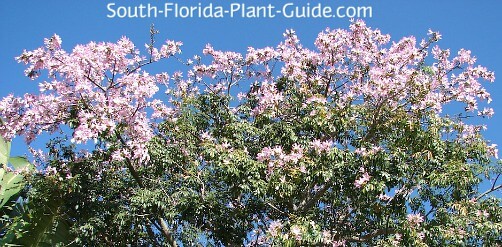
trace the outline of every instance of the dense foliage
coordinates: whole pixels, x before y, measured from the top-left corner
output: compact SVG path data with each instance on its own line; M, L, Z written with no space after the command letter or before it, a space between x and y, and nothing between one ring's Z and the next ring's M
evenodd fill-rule
M45 40L45 46L33 51L25 51L17 60L28 65L26 75L35 80L47 75L47 80L40 80L40 94L10 95L0 101L0 134L7 140L23 135L28 144L46 132L53 133L45 151L33 150L37 172L25 172L25 188L14 196L9 195L2 223L3 243L30 245L116 246L237 245L263 246L363 245L396 246L495 245L501 243L502 215L499 198L490 197L498 189L497 178L501 172L496 146L482 137L483 126L475 118L491 117L493 110L484 106L492 100L481 83L494 80L494 74L479 65L467 50L461 50L452 59L449 51L436 45L442 36L430 30L428 39L418 42L412 36L390 43L390 36L368 27L361 21L354 21L348 29L326 30L320 33L312 50L303 46L291 29L284 34L285 40L276 47L250 48L245 56L238 53L218 51L208 44L203 52L205 56L186 60L180 58L181 42L168 41L159 48L154 47L155 28L151 30L152 39L144 55L125 37L114 43L92 43L76 46L71 53L63 50L58 35ZM148 74L148 65L169 58L178 60L189 69L186 74L178 71ZM493 181L487 191L479 189L483 181ZM166 89L165 94L158 93L159 87Z

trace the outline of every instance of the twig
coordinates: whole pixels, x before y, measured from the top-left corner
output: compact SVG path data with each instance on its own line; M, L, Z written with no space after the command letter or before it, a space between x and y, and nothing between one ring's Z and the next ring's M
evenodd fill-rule
M474 199L474 201L477 201L488 194L497 190L501 188L502 188L502 184L501 184L497 186L494 185L496 184L494 184L491 189L488 190L484 192Z

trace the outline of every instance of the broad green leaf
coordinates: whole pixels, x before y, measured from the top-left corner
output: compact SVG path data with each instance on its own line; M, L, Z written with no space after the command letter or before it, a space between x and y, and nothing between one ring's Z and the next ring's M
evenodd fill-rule
M16 170L18 169L22 169L26 167L31 171L32 171L36 168L24 157L19 157L19 156L17 157L13 157L9 158L9 162Z
M22 185L23 177L24 176L10 172L6 174L5 175L1 182L0 197L1 201L0 203L0 207L2 207L9 201L12 196L16 194L23 188Z
M3 137L0 136L0 163L3 164L7 164L9 158L11 146L11 144L10 142L6 142Z
M48 200L44 206L44 210L37 211L33 217L29 225L26 229L28 233L16 239L12 242L24 246L53 246L57 243L67 243L71 241L71 238L69 233L70 225L68 221L64 218L58 217L59 208L63 201L55 200ZM64 246L74 246L70 244Z

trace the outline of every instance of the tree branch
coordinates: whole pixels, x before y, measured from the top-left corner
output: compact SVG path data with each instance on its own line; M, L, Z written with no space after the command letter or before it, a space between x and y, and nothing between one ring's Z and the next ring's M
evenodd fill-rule
M396 230L392 228L382 228L384 229L379 229L371 233L360 237L356 236L347 239L348 242L360 242L358 243L366 242L378 236L383 235L392 234L396 233Z
M173 236L168 228L168 227L165 221L162 217L157 217L157 219L161 225L162 231L168 242L172 247L177 247L177 245L176 241L175 241Z
M266 203L266 204L280 213L285 216L289 216L287 215L289 214L279 209L275 206L269 202Z
M161 227L161 231L164 236L169 244L173 247L177 247L177 244L165 221L162 217L158 216L156 218ZM136 171L129 158L125 158L126 164L134 179L138 184L140 188L144 188L143 182L142 181L137 171ZM120 134L116 131L115 133L117 138L119 139L124 148L127 148L127 145L125 141Z
M318 201L330 187L331 186L329 186L325 184L314 196L307 200L303 200L300 204L296 210L297 211L301 211L311 207L314 203Z
M495 186L495 183L490 189L484 192L474 199L474 201L477 201L488 194L502 188L502 184L498 185L499 186Z

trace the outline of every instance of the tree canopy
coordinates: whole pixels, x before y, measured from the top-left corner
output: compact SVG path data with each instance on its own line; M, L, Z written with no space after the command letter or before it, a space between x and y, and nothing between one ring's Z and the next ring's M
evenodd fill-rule
M1 173L22 174L23 184L13 193L3 193L2 243L30 246L198 246L436 246L495 245L501 243L502 215L499 199L490 193L499 189L501 167L497 160L497 146L484 138L482 120L493 115L493 110L486 105L492 100L482 83L494 81L494 73L477 64L470 51L462 49L452 56L450 50L438 47L441 34L431 31L421 42L411 36L392 42L390 37L358 20L351 23L349 29L326 29L319 34L312 48L302 45L294 31L287 30L281 43L274 47L249 48L247 54L217 50L208 44L201 55L186 60L181 54L182 43L168 40L159 47L154 46L157 29L150 29L151 40L142 53L126 36L115 43L93 42L65 51L58 35L44 40L44 46L32 51L25 51L16 59L27 66L26 75L39 83L39 94L10 95L0 100L0 135L7 141L22 135L28 144L44 133L51 133L45 150L32 150L37 171L26 169L16 170L4 159ZM149 66L167 59L177 60L186 71L173 70L148 73ZM487 181L493 181L490 186L480 186Z

